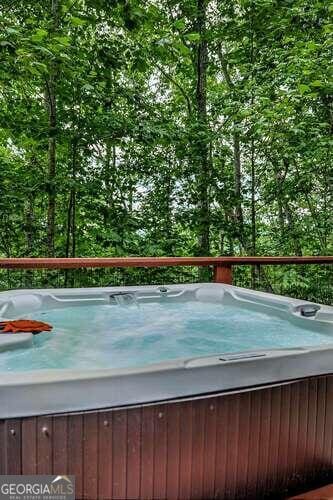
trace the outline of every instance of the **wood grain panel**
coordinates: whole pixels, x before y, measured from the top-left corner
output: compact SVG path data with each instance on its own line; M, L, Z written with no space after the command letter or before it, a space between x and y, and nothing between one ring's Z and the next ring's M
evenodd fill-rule
M192 462L193 447L192 442L192 420L193 406L192 402L185 402L180 405L180 472L179 495L180 499L190 498L191 492Z
M119 410L113 414L113 471L112 475L113 479L113 488L112 497L117 500L126 499L127 473L127 410Z
M11 474L16 475L22 473L22 446L21 423L21 419L12 419L6 422L5 435L5 442L4 442L6 461L5 474Z
M22 449L22 474L34 475L37 474L37 417L30 417L28 418L22 419L22 441L21 445ZM55 442L57 441L55 438Z
M203 483L204 461L205 428L205 405L207 404L207 400L199 400L193 405L192 422L192 457L191 480L191 499L201 499L203 496Z
M98 423L98 415L95 413L89 413L83 416L83 484L84 498L88 499L97 498L97 489L98 467L98 432L99 428Z
M279 447L279 443L281 432L281 388L277 387L272 391L271 406L270 431L269 447L268 468L268 482L266 487L267 491L274 491L279 476L278 473Z
M153 486L154 488L153 479L155 474L154 469L154 443L155 421L155 407L144 407L142 410L142 425L141 430L142 434L141 451L141 480L140 497L149 500L153 498Z
M268 484L268 467L270 452L270 438L272 429L271 426L271 408L272 390L268 389L263 391L262 395L261 404L261 410L260 431L259 442L260 446L259 451L258 476L258 491L266 491Z
M261 415L261 406L262 396L260 391L255 391L250 393L250 404L249 415L250 423L249 448L246 483L246 498L256 498L256 494L258 481L259 471L260 434L261 428L260 429Z
M291 393L290 416L289 437L288 456L287 479L289 476L289 479L292 486L297 480L297 445L298 437L299 415L300 386L300 382L295 384L291 385Z
M215 475L215 491L218 498L224 498L226 489L226 479L227 459L228 461L227 452L228 421L228 406L230 397L223 398L217 398L217 447L216 452Z
M68 417L68 446L67 450L68 464L68 474L72 474L75 475L75 485L77 498L82 498L83 494L83 415L73 415Z
M6 430L7 426L5 420L0 420L0 475L2 475L6 474L7 465L6 446Z
M166 497L170 500L178 499L180 476L180 410L181 404L169 405L168 412L168 432L167 455L167 486Z
M247 480L249 460L249 455L250 451L249 447L250 443L250 422L251 406L250 393L244 393L242 399L239 403L240 410L239 419L239 425L238 448L236 464L237 468L236 475L237 490L240 497L246 498Z
M53 474L60 475L67 474L68 470L68 458L67 454L68 446L68 421L67 416L61 416L53 419Z
M140 498L141 463L141 424L142 420L140 408L128 412L127 423L128 427L127 444L128 447L127 452L127 481L126 498L134 500Z
M290 419L291 395L291 385L286 385L281 387L281 391L280 426L279 438L278 459L278 465L279 481L277 486L283 486L286 482L288 474L289 458L288 454L289 452Z
M46 417L42 416L37 418L37 474L52 474L53 447L54 440L53 431L53 421L52 417Z
M236 498L237 482L237 476L239 435L240 405L240 395L234 395L230 397L228 407L227 434L227 452L226 475L226 498Z
M284 498L289 490L293 493L321 484L324 477L333 476L333 375L306 379L271 388L260 388L248 392L124 409L114 409L56 416L18 418L0 421L0 474L68 473L76 476L76 498L94 500L175 499L216 498L230 500L245 498L256 500L273 495Z
M317 408L316 423L315 450L314 453L314 465L315 474L321 470L325 465L324 453L325 423L326 401L325 397L327 389L327 379L323 377L318 380Z
M333 449L333 376L329 376L327 380L327 390L325 399L326 405L325 419L325 423L324 432L325 432L323 457L325 462L325 468L329 471L333 461L333 455L332 457Z
M216 398L213 398L207 401L205 412L205 439L204 444L203 467L203 490L208 497L209 498L214 498L215 490L215 477L216 455L217 419L217 403Z
M154 437L154 471L153 494L154 500L163 499L166 497L166 483L167 461L167 433L168 411L168 405L161 405L159 406L155 406L154 418L155 422Z
M108 500L112 498L113 470L113 442L112 438L113 426L113 412L109 411L98 413L98 479L98 498L101 500Z
M307 430L308 422L309 400L309 381L307 380L300 384L299 412L298 430L297 443L297 451L296 470L299 471L298 476L298 482L301 482L303 479L303 475L305 468L305 460L307 448Z
M315 379L311 379L309 382L309 388L308 417L307 426L306 447L305 466L305 470L306 474L310 476L315 474L314 460L316 440L316 432L318 423L317 421L318 409L317 405L318 401L318 381Z

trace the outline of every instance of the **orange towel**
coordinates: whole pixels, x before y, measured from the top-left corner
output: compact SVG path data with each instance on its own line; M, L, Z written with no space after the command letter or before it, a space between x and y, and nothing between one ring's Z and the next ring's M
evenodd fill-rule
M9 320L0 322L0 333L9 333L26 332L37 333L45 331L51 331L53 327L46 323L40 321L19 319L20 320Z

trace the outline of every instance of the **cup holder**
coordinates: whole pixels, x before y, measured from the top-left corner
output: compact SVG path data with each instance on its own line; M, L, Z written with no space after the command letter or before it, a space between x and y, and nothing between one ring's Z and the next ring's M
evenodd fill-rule
M308 318L313 317L315 317L320 308L320 306L319 305L305 304L300 306L299 306L298 310L299 310L301 316Z

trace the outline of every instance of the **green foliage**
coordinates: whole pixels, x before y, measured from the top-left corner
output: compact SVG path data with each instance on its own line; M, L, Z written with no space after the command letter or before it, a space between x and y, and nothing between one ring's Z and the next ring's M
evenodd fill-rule
M138 0L89 1L57 0L58 14L50 8L54 2L15 2L4 0L0 8L0 255L19 256L47 254L48 199L54 190L56 196L55 237L55 255L189 255L197 252L197 242L207 229L211 254L329 254L332 250L331 190L332 170L332 76L330 67L332 48L332 28L329 4L324 1L237 0L232 2L203 1L207 18L205 31L200 33L198 1L163 0L142 2ZM198 112L198 52L203 43L207 43L208 61L204 68L206 81L206 118ZM50 128L48 84L51 80L54 84L57 125ZM56 140L56 171L50 179L48 162L50 136ZM203 204L208 207L209 217L202 220ZM299 286L310 286L300 278Z

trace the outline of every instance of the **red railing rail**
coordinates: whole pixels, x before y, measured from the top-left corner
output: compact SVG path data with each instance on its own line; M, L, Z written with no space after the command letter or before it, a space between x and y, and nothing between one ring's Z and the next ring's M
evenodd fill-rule
M102 257L90 258L85 257L77 258L0 258L0 269L67 269L90 268L109 268L116 267L118 268L141 267L145 268L179 266L184 266L213 267L214 271L214 282L232 284L232 266L251 265L259 266L266 265L288 265L293 264L297 265L312 264L333 264L333 256L278 256L274 257L270 256L260 257L249 256L243 257L219 256L221 257L136 257L106 258Z

